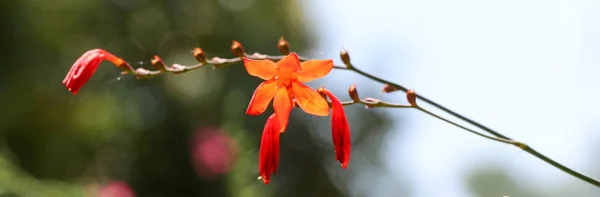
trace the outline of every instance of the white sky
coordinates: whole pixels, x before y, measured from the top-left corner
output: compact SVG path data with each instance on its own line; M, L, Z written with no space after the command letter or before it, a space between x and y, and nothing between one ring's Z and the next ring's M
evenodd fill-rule
M578 171L598 173L598 169L590 163L599 152L590 151L599 147L600 109L600 65L600 11L600 0L516 0L494 1L462 0L447 1L441 0L412 1L406 0L374 0L370 1L346 0L319 1L313 0L305 3L308 19L312 23L320 41L315 50L323 51L323 56L335 57L342 46L350 52L353 63L371 73L415 89L420 94L520 141L526 142L540 152ZM568 184L578 189L599 192L590 186L515 148L489 141L465 132L419 112L404 110L387 110L391 115L408 118L407 125L396 125L396 129L405 129L403 136L396 135L384 145L390 159L387 164L400 175L410 175L413 179L415 196L427 196L462 197L472 195L463 183L465 172L472 168L481 168L488 164L504 165L526 185L546 188ZM347 78L339 80L345 83L370 83ZM402 100L404 96L399 94L383 97ZM381 98L383 95L368 95Z

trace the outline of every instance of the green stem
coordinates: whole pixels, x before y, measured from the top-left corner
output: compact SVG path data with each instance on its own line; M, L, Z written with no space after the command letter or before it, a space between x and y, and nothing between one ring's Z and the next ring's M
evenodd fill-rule
M439 109L488 133L496 137L485 135L457 124L430 112L419 107L414 107L425 113L465 130L485 138L514 145L520 148L524 151L567 173L575 177L598 187L600 187L600 182L596 180L573 170L549 158L523 143L514 140L473 120L468 118L441 105L423 96L416 94L416 97L420 100ZM164 73L173 73L177 74L201 68L210 64L215 68L220 68L241 62L242 59L238 57L228 59L216 57L203 63L187 66L177 64L168 68L164 71L157 70L152 71L139 68L133 72L138 78L146 78L155 76ZM334 66L335 69L348 70L368 78L374 81L386 84L404 92L408 91L408 89L398 84L376 77L357 68L352 65ZM402 105L389 103L381 101L365 100L361 100L357 102L352 101L352 103L345 102L344 105L348 105L356 103L361 103L368 107L410 108L413 106ZM251 55L245 54L245 57L253 59L268 59L276 61L281 59L286 56L272 56L255 53ZM310 59L305 57L299 57L302 62Z

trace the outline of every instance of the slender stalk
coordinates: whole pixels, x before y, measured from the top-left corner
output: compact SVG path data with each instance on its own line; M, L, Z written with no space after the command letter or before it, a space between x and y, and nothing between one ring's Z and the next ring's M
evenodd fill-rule
M420 111L452 125L462 129L470 132L476 135L495 141L512 145L514 145L520 148L525 147L526 145L520 142L512 140L508 140L503 138L494 137L483 134L451 121L431 112L418 106L414 107Z
M514 140L475 121L453 111L421 95L415 94L418 99L439 109L488 133L495 137L489 136L465 127L419 107L389 103L373 99L364 99L357 102L351 101L342 103L348 105L359 103L364 105L369 108L379 107L396 108L415 108L425 113L450 124L477 135L491 140L514 145L520 148L524 151L569 174L575 177L598 187L600 187L600 181L584 175L565 166L536 151L528 145ZM141 68L127 72L134 74L139 78L146 78L169 72L176 74L182 73L211 65L215 68L220 68L238 63L242 61L240 57L226 59L226 58L215 57L203 63L188 66L175 64L163 70L158 70L152 71ZM377 82L385 84L393 88L405 92L409 90L406 87L372 75L361 70L350 64L343 66L334 66L335 69L346 70L351 71ZM258 53L251 54L253 55L244 54L244 58L257 59L267 59L276 61L281 59L286 56L271 56ZM302 62L310 59L303 57L299 57Z

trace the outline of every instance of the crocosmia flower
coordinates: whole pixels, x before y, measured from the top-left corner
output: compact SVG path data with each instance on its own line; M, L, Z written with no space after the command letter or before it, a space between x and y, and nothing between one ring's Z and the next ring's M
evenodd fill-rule
M109 61L117 66L129 66L123 60L104 50L100 49L92 49L83 54L73 65L68 73L64 79L62 83L66 85L66 88L74 94L76 94L83 85L90 79L93 74L97 69L99 64L104 60Z
M327 101L322 97L316 91L302 83L323 77L329 73L333 67L333 60L310 60L300 63L298 56L293 52L276 63L270 60L255 60L247 58L243 59L246 70L251 75L266 80L258 86L254 93L246 112L249 115L257 115L263 113L273 99L273 107L280 126L279 125L280 133L284 131L288 123L289 114L293 107L294 98L300 108L309 114L320 116L327 116L329 113L329 107Z
M332 113L331 117L332 125L332 137L336 156L336 160L340 162L341 166L345 169L347 167L350 157L350 130L348 122L344 111L343 106L339 100L331 92L324 88L320 88L318 92L324 93L331 100L332 106Z
M261 142L259 160L259 169L260 177L263 181L265 185L269 183L271 173L275 174L277 169L279 156L280 146L279 141L280 137L279 122L274 113L267 120L263 132Z

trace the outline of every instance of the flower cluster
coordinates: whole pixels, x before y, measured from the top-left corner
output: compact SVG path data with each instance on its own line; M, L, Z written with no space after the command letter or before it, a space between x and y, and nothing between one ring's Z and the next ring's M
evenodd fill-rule
M328 116L330 109L329 104L319 92L327 96L332 101L332 133L336 158L345 169L348 165L350 153L350 129L341 102L331 92L324 88L320 88L318 92L302 83L323 77L333 69L333 60L308 60L301 63L296 53L291 53L276 63L270 60L255 60L247 58L243 58L244 66L249 74L265 80L256 89L246 111L247 115L257 115L262 114L273 100L274 113L268 118L264 128L260 150L259 170L261 178L265 184L269 183L271 173L276 173L279 154L279 135L285 131L287 126L290 112L296 104L306 113L317 116Z
M259 166L260 177L265 184L269 183L271 173L276 173L278 164L280 141L280 134L285 131L288 124L291 110L297 106L307 113L316 116L328 116L331 109L332 134L336 159L344 169L348 166L350 155L350 131L342 103L328 90L323 87L317 91L302 83L311 81L326 76L334 67L332 60L309 60L301 62L297 54L289 52L289 46L285 40L280 39L278 46L282 53L287 54L276 63L268 59L248 58L239 42L233 42L232 51L235 55L241 58L247 71L251 75L265 80L256 89L245 113L249 115L261 115L273 100L274 113L268 118L264 128L260 147ZM74 64L63 81L67 89L74 94L89 80L102 61L106 60L114 64L124 72L134 71L138 77L148 73L165 72L179 73L186 70L178 64L167 68L157 55L152 60L152 64L157 70L152 72L139 68L135 71L125 61L102 49L93 49L83 54ZM194 51L194 57L203 65L225 62L218 58L207 61L202 50L197 47ZM328 97L331 103L326 100Z
M412 108L445 122L481 137L498 142L513 145L551 165L573 176L596 186L600 187L600 181L570 169L538 152L526 144L507 137L500 133L455 112L402 86L367 73L351 65L350 56L346 50L340 51L340 57L345 66L334 66L332 60L308 60L291 52L289 45L282 37L278 42L278 50L285 56L272 56L256 53L250 55L245 53L241 43L234 40L230 50L236 57L230 59L217 57L208 60L202 49L196 47L192 52L199 64L187 65L173 64L167 67L159 57L155 56L152 60L153 71L142 68L133 69L127 62L102 49L95 49L87 51L75 62L63 81L67 89L74 94L89 80L101 62L106 60L114 64L125 74L129 73L135 74L137 78L146 78L165 73L179 74L211 65L215 68L219 68L243 61L244 66L249 74L266 80L257 87L246 111L247 115L257 115L262 114L273 100L274 113L268 118L264 128L260 147L259 170L261 179L268 185L272 173L276 173L279 155L279 135L285 131L289 120L289 115L292 109L297 106L307 113L318 116L328 116L331 109L332 133L336 160L340 162L343 168L347 167L350 156L350 131L343 107L344 105L361 104L368 108L386 107L391 108ZM385 84L382 91L388 93L399 91L404 91L409 105L391 103L372 98L360 99L354 85L349 88L349 95L352 101L341 102L328 90L323 87L316 91L302 83L326 76L333 68L348 70L377 82ZM473 130L429 111L417 105L417 99L453 116L488 133L486 134ZM270 60L279 60L277 63Z

